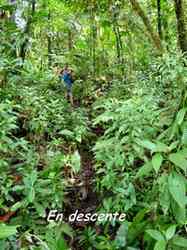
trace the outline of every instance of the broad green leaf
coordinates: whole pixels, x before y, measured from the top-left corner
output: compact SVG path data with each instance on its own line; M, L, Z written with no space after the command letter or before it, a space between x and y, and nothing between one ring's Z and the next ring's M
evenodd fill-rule
M186 194L185 196L186 190L186 182L185 184L184 180L178 173L174 172L170 174L168 178L168 188L170 193L173 198L177 203L179 207L184 208L186 204Z
M162 164L163 158L161 154L159 153L158 153L154 155L152 159L152 164L154 169L156 173L158 173L160 168Z
M185 171L187 168L187 161L182 153L180 151L176 153L174 153L169 155L169 160L177 166L181 168L181 169Z
M151 230L146 230L147 233L153 238L158 241L163 241L164 239L164 237L161 232L158 232L160 231L149 229Z
M147 175L152 171L153 167L151 163L152 162L148 162L144 164L139 170L136 175L136 178L139 178Z
M160 204L165 215L166 215L169 209L170 205L170 195L167 184L161 189L163 190L160 190L159 194L159 198Z
M186 250L187 248L187 238L186 238L179 236L177 236L177 235L173 237L172 242L173 245L185 248Z
M154 250L165 250L166 248L167 243L166 242L165 240L159 240L161 241L157 241L154 247Z
M155 151L156 147L156 145L150 141L148 140L141 140L137 139L136 142L137 144L143 147L152 151Z
M176 225L174 225L170 226L166 231L165 234L167 241L171 239L175 234L176 230Z
M173 214L175 218L178 223L179 224L183 225L185 224L186 216L186 207L180 207L176 201L171 197L171 206Z
M161 142L156 142L156 145L155 152L162 152L167 153L169 149L167 145Z
M178 125L181 125L184 119L185 113L186 115L186 111L187 109L186 108L182 108L178 113L176 119Z
M17 232L17 227L19 226L10 226L2 224L0 224L0 239L4 239L10 237L8 236L15 235Z
M58 133L61 135L67 136L72 138L74 134L73 133L73 132L67 129L63 129L65 130L62 130Z

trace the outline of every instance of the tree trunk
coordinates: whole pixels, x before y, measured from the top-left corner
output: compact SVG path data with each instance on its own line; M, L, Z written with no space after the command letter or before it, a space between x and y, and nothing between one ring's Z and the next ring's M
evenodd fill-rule
M71 26L68 31L68 48L70 53L73 48L73 37L71 29Z
M117 26L116 28L115 24L113 24L113 30L115 35L116 41L116 49L118 61L119 64L121 64L121 51L119 39L118 35Z
M95 80L96 76L96 50L97 34L97 30L95 16L96 9L96 5L95 0L92 1L90 17L91 25L91 43L92 59L93 77Z
M175 0L175 10L177 22L178 39L178 41L180 48L183 53L187 53L187 40L186 31L185 22L183 6L183 1L181 0Z
M131 5L135 12L139 15L143 22L146 28L150 35L155 46L161 53L162 49L161 41L157 33L155 32L154 31L150 23L148 18L145 14L143 10L137 0L130 0Z
M113 2L111 2L110 11L110 16L112 17L112 21L113 31L115 35L116 43L116 50L118 62L119 65L122 66L122 70L123 68L124 61L123 54L123 44L120 32L119 24L118 23L119 9L116 7L115 6Z
M28 46L30 32L32 20L35 12L35 7L36 1L34 0L32 0L31 7L31 13L28 19L25 30L24 35L26 36L21 46L20 51L20 57L22 58L22 62L26 61L25 60L27 49L27 44Z
M161 0L157 0L157 27L160 39L161 41L163 37L162 30L162 21L161 6Z
M47 38L47 42L48 56L48 66L50 69L52 62L52 45L50 29L51 15L51 14L49 9L48 16L48 27Z

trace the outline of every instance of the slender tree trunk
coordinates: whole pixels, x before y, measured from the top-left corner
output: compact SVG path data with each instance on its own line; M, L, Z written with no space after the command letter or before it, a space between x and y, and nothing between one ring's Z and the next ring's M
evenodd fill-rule
M91 23L91 39L92 59L92 63L93 77L95 80L96 74L96 50L97 34L97 30L95 17L96 5L95 0L92 1L91 10L91 14L90 12L91 16L90 15Z
M113 30L115 35L116 41L116 49L118 61L119 64L121 64L121 51L119 39L118 32L116 27L114 23L113 26Z
M73 48L73 41L72 32L70 28L68 31L68 48L70 52Z
M27 44L28 46L30 32L32 20L35 12L35 7L36 1L34 0L32 0L31 7L31 13L28 19L25 30L24 35L26 36L21 46L20 51L20 57L22 58L22 62L26 61L25 60L27 49Z
M121 57L120 63L123 64L124 63L123 52L123 44L120 32L119 26L117 24L116 30L117 28L118 40L120 49Z
M161 0L157 0L157 27L160 39L161 41L163 37L162 30L162 21L161 6Z
M160 52L162 51L162 47L160 38L156 32L154 32L154 31L147 16L145 14L143 10L137 0L130 0L131 5L135 12L139 15L143 22L146 28L150 35L155 46L159 51Z
M49 9L48 16L48 27L47 42L48 56L48 67L51 67L52 61L52 41L50 32L50 28L51 14Z
M166 46L166 48L169 52L170 45L171 43L169 33L169 27L167 17L166 17L165 21L163 23L163 38L165 42Z
M177 22L178 39L178 41L180 48L183 53L187 53L187 37L186 33L185 20L183 6L183 1L181 0L175 0L175 10Z
M118 21L118 13L119 15L118 9L115 8L113 4L115 3L111 2L112 6L110 6L110 13L111 11L110 15L112 16L112 21L113 31L115 35L116 43L116 48L118 63L121 65L123 65L124 61L123 56L123 44L120 32Z
M48 67L51 67L52 61L52 43L50 35L48 35L47 38L47 42L48 56Z

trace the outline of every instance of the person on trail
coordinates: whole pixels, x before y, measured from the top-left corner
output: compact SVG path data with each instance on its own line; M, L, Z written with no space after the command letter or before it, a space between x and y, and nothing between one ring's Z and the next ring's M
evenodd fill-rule
M62 71L60 73L60 79L63 79L64 82L67 90L66 96L67 100L69 97L71 104L72 106L73 104L73 98L72 91L72 87L74 80L73 82L73 77L72 75L73 73L71 69L70 70L67 64Z

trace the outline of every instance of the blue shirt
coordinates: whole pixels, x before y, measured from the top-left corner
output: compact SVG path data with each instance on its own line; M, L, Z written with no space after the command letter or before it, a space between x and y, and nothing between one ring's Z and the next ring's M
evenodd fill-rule
M72 78L70 73L66 72L65 71L62 75L62 77L65 83L68 83L66 84L71 85L73 82Z

